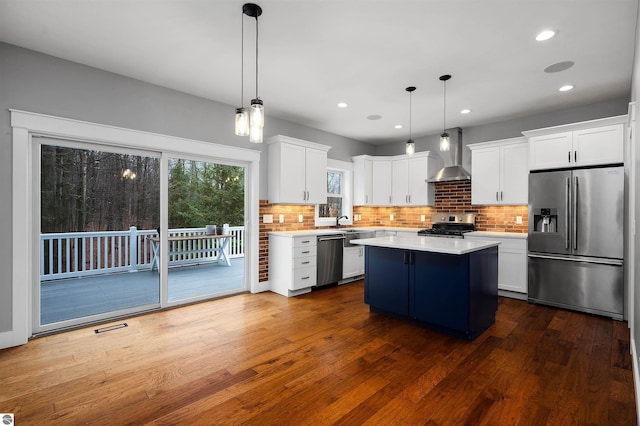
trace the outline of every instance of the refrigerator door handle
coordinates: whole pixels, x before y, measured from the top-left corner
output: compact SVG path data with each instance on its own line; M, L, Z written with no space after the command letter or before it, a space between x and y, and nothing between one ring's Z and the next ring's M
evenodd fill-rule
M578 211L578 178L576 175L575 180L575 184L573 196L573 200L574 204L573 209L573 240L574 250L578 250L578 233L577 229Z
M542 255L530 253L529 252L528 257L533 258L545 259L567 261L574 262L578 262L609 265L616 266L622 266L624 261L617 259L590 258L584 257L568 257L564 256Z
M566 203L565 208L565 249L569 249L570 241L569 226L570 206L570 177L567 177L566 182L566 188L565 199Z

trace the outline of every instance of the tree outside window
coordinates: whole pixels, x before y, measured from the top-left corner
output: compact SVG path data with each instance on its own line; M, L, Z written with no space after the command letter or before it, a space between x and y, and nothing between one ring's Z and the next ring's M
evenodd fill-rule
M327 203L318 205L318 215L320 218L337 217L342 215L343 197L343 173L339 171L330 171L327 172Z

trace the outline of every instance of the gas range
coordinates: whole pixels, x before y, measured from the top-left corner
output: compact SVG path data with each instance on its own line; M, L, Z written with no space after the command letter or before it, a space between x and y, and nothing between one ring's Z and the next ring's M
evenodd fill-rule
M464 238L464 233L474 231L475 229L475 214L471 213L446 213L440 212L432 215L432 228L418 231L418 235L422 236L426 236L446 238Z

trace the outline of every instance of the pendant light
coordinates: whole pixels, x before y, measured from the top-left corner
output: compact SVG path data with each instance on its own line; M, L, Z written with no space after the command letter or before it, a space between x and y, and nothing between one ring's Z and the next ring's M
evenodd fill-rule
M238 136L249 136L249 109L243 106L235 109L235 134ZM244 6L241 21L241 100L240 105L244 105Z
M407 155L413 155L415 152L415 143L412 137L411 131L412 127L411 123L412 119L412 109L411 98L412 92L416 90L416 87L411 86L404 89L409 93L410 103L409 101L410 106L409 111L409 138L406 143L405 151Z
M255 61L256 71L255 75L256 79L256 94L255 98L251 100L249 111L249 141L253 143L263 143L264 113L263 101L258 97L258 69L259 71L258 62L258 43L259 39L258 26L258 18L262 13L262 9L258 5L251 3L243 4L243 13L250 17L254 17L256 21L256 36L255 53L256 59Z
M440 137L440 151L449 151L450 147L450 140L449 135L446 131L446 83L451 77L451 75L443 75L438 78L443 81L444 87L444 92L443 115L443 132Z

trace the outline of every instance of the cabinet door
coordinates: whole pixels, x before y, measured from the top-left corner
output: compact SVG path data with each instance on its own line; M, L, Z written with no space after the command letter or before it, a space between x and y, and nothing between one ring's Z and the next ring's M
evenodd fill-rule
M362 274L361 270L360 261L360 253L361 247L345 247L343 250L343 278L350 278Z
M390 205L391 201L391 161L387 160L374 160L372 163L373 201L373 205Z
M529 139L529 147L530 153L529 158L530 170L536 170L569 167L573 165L572 157L572 144L573 132L565 132L556 134L533 137Z
M408 251L402 250L370 246L366 246L365 251L365 303L373 307L388 312L404 316L409 316L409 278L407 260Z
M275 202L284 203L304 203L305 195L305 148L297 145L289 144L281 144L280 154L281 156L281 167L279 171L268 171L272 173L279 173L280 198Z
M469 328L469 276L468 255L449 255L417 251L412 253L412 261L410 281L410 288L412 304L411 308L411 316L416 319L452 329L466 332Z
M356 159L354 162L354 205L370 205L372 202L372 160L368 159Z
M307 199L304 203L311 204L321 204L327 202L327 154L323 151L310 148L306 148L305 165L305 185L307 193Z
M409 178L409 173L408 168L409 160L406 159L392 160L392 176L391 180L392 184L392 188L391 192L392 196L392 200L391 204L395 206L403 206L409 204L409 188L408 184Z
M510 205L526 205L528 201L528 145L521 142L521 144L506 145L501 147L500 166L501 175L500 196L500 200L501 204Z
M418 157L408 159L408 183L409 205L422 206L429 205L430 201L429 197L430 193L430 189L429 185L426 181L428 174L432 172L429 168L429 159L426 157ZM431 191L433 193L433 187Z
M527 294L527 256L525 251L499 248L498 276L498 289Z
M490 205L499 204L500 176L500 152L499 147L493 147L489 148L475 149L472 152L472 178L471 182L472 188L472 204Z
M624 159L623 144L624 144L623 125L619 124L591 129L574 131L573 143L575 166L579 167L584 166L623 163Z

